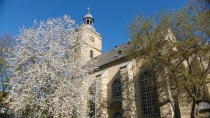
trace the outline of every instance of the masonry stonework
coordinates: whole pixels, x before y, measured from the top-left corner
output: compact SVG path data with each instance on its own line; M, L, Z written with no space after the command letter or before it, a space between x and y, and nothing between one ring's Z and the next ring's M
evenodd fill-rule
M99 90L99 93L97 93L97 98L98 96L97 102L98 100L97 105L97 117L102 118L108 118L107 103L107 96L108 98L107 93L107 84L108 72L106 71L104 72L99 76L97 78L97 82Z
M135 94L134 87L133 72L132 67L132 63L129 64L125 66L120 68L121 81L122 87L122 103L123 117L126 118L136 118L137 116L136 111Z
M102 53L102 36L97 32L93 26L94 20L91 14L89 12L84 19L84 24L82 24L80 28L83 29L84 27L84 36L80 39L85 42L83 47L78 47L79 51L76 53L86 56L86 61L91 62L97 60L96 66L97 68L93 74L96 75L96 96L95 103L96 111L94 115L98 118L173 118L175 113L175 112L172 106L176 103L176 112L180 118L190 118L190 112L191 104L184 100L180 100L180 96L174 100L172 97L170 90L167 86L163 87L162 84L168 84L166 80L171 78L164 78L154 77L156 82L154 93L149 89L144 88L149 87L139 83L141 79L141 74L144 74L146 71L151 72L150 69L141 64L138 67L135 59L129 60L125 57L128 55L126 52L130 45L130 41L120 46L117 46L111 50L103 54ZM206 118L210 117L210 103L208 108L199 113L201 118ZM206 96L210 99L210 85L208 85L204 88L206 92ZM114 89L115 89L120 93L119 96L113 96ZM155 99L151 99L152 95L146 96L147 93L151 94L155 94ZM154 108L156 112L154 113L150 113L150 108ZM118 82L118 86L113 86L116 81ZM91 56L90 52L92 49L93 55ZM174 39L171 35L166 36ZM152 106L154 102L155 103L155 107ZM142 90L145 89L143 94ZM84 101L88 103L90 102ZM171 32L168 33L172 34Z

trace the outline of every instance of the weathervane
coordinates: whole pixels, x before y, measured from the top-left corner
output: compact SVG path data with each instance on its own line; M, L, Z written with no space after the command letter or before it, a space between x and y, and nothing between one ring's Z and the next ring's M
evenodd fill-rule
M88 7L87 10L88 10L88 14L90 14L90 7Z

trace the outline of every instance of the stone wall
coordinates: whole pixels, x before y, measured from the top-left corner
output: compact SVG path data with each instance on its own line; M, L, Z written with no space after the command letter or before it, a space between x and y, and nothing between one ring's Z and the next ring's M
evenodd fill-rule
M132 63L129 63L129 64L120 68L121 81L122 95L122 106L123 114L123 118L134 118L138 117L136 115L136 105L135 98L134 83L133 76Z
M96 97L96 114L98 118L108 118L107 103L108 98L107 91L107 86L108 72L106 71L105 70L102 74L97 76L97 82L96 80L97 87L96 89L100 88L99 89L101 90L97 90Z
M174 110L173 109L172 104L174 104L175 100L174 101L170 93L169 89L167 85L167 82L160 78L156 77L157 86L156 84L158 99L158 104L160 112L160 117L163 118L173 118L174 114Z

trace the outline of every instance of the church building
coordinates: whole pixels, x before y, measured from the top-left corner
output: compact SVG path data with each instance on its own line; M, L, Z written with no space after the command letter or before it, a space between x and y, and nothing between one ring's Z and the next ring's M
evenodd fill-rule
M86 49L80 53L87 56L86 61L97 60L96 67L97 65L97 69L94 73L96 80L90 87L90 93L96 95L95 101L89 101L88 105L91 111L90 118L153 118L173 118L174 114L173 108L169 102L166 102L170 95L169 93L162 93L157 90L153 88L149 85L144 83L148 82L153 77L150 70L147 68L135 67L135 60L127 60L125 51L130 47L130 41L120 46L116 46L111 50L102 54L102 37L96 30L93 25L95 21L93 17L90 13L90 9L89 9L83 20L83 24L81 26L87 29L82 37L88 47L84 48ZM183 100L180 104L178 100L177 101L179 104L176 111L181 118L190 118L191 105ZM204 118L210 117L210 104L204 103L199 106L200 110L200 116ZM208 93L210 93L210 85L208 85Z

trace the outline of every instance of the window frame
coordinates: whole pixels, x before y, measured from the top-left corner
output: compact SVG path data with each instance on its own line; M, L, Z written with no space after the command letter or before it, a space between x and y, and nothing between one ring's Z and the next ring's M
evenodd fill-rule
M200 102L199 105L199 110L209 110L210 108L210 104L207 102Z
M90 50L90 58L93 58L93 50Z
M121 81L118 79L113 82L113 84L112 84L112 96L113 98L119 98L119 97L121 98L122 97L122 86L121 86ZM120 89L118 88L118 90L114 90L116 84L117 84L118 81L119 85L116 86L120 86ZM117 94L117 92L120 92L118 96L116 94ZM115 94L116 93L116 94ZM116 96L115 96L116 95Z
M156 89L153 89L157 87L156 86L153 88L149 85L142 86L142 83L146 83L145 82L145 80L150 81L151 81L153 77L150 73L146 72L145 72L140 75L139 80L140 88L139 86L140 92L141 105L142 111L142 115L145 116L158 116L159 113L158 110L157 102L158 104L157 98L157 94ZM143 105L146 103L146 106ZM143 80L144 82L142 82ZM150 83L149 81L148 83ZM152 107L152 111L151 109ZM146 112L145 110L146 108Z

